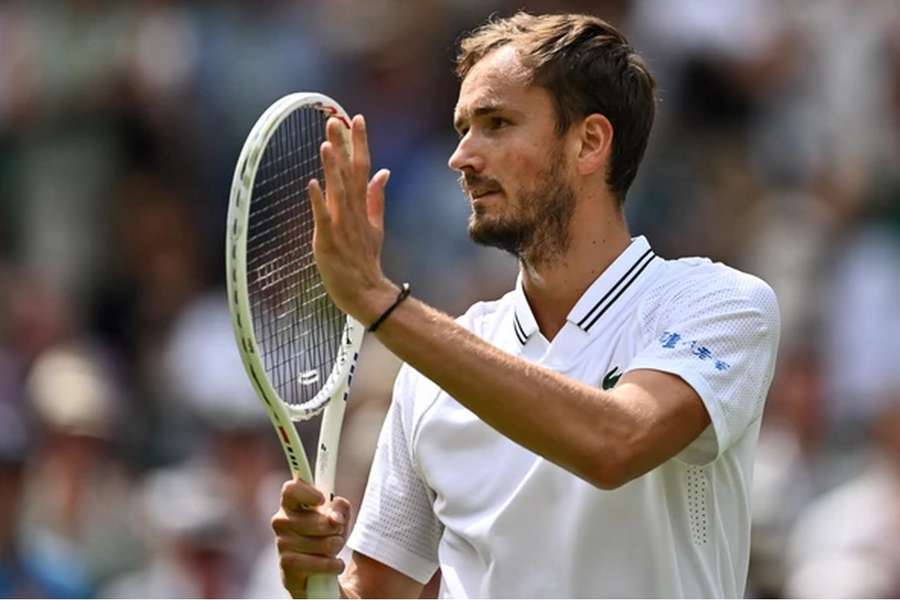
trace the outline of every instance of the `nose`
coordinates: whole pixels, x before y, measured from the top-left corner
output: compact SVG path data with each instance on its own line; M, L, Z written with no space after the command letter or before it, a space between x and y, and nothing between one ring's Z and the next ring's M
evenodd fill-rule
M448 161L448 165L452 170L460 172L467 171L478 173L482 172L485 166L485 162L481 153L477 151L476 145L471 135L467 132L460 140L455 150L450 157Z

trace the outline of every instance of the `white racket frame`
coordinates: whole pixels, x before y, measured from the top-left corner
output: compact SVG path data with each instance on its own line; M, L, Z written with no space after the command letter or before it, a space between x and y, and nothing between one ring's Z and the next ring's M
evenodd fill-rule
M301 92L287 95L273 103L259 118L249 133L238 159L231 189L227 221L226 250L226 269L228 300L236 339L245 369L277 432L292 474L307 482L312 483L329 499L334 495L337 456L344 413L365 330L363 325L348 314L332 370L321 389L314 398L300 405L290 405L283 401L270 382L260 356L253 328L248 292L246 254L248 220L253 188L258 168L268 142L280 124L299 107L310 106L339 119L349 127L349 116L336 101L320 93ZM322 416L314 478L294 423L312 418L321 412ZM337 579L331 576L315 576L308 579L307 597L338 598Z

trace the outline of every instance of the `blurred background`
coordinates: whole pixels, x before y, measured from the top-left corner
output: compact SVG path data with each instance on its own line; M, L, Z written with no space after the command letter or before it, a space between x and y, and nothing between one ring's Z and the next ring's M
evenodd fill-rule
M650 148L626 207L633 234L646 234L662 256L708 255L770 281L780 298L784 327L775 383L768 400L754 483L754 530L749 597L900 597L900 3L885 1L653 0L574 2L483 0L223 0L219 1L7 0L0 4L0 597L283 597L268 522L289 471L240 364L224 299L224 226L232 171L245 135L268 104L290 91L321 90L368 117L375 166L391 168L385 270L392 277L413 282L416 295L455 315L478 299L497 297L513 285L516 264L505 255L473 246L466 237L467 203L445 163L457 141L450 123L458 86L451 69L457 38L493 13L579 11L606 17L625 31L660 80L661 105ZM350 407L339 469L339 492L358 503L398 362L369 337Z

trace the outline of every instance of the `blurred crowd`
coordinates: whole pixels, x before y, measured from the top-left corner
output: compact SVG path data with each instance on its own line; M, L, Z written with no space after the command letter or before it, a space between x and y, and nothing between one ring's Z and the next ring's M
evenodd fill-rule
M450 126L457 85L451 65L458 36L496 12L592 11L623 28L661 83L658 123L626 210L634 234L645 234L662 256L706 255L766 278L779 295L783 324L778 369L766 410L754 483L754 534L748 595L758 597L900 597L900 4L889 0L728 0L509 1L505 0L196 0L8 0L0 4L0 597L283 597L268 522L289 471L239 362L224 298L224 225L232 170L244 138L260 112L289 91L320 90L368 118L375 166L390 168L385 265L388 276L413 282L416 295L452 314L512 287L516 266L512 258L471 245L464 231L468 205L446 163L457 139ZM358 504L398 361L369 338L352 396L340 461L338 491ZM317 423L309 423L301 434L313 448Z

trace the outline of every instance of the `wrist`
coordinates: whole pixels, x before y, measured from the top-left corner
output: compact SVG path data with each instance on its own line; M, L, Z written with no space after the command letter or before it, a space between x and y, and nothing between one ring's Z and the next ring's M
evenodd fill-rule
M375 332L377 329L393 312L411 293L411 287L409 283L403 283L399 290L396 298L392 304L372 323L367 328L369 332Z
M360 322L367 328L379 319L394 303L401 288L389 280L383 279L381 283L365 291L362 296L360 304L361 308L357 317Z

